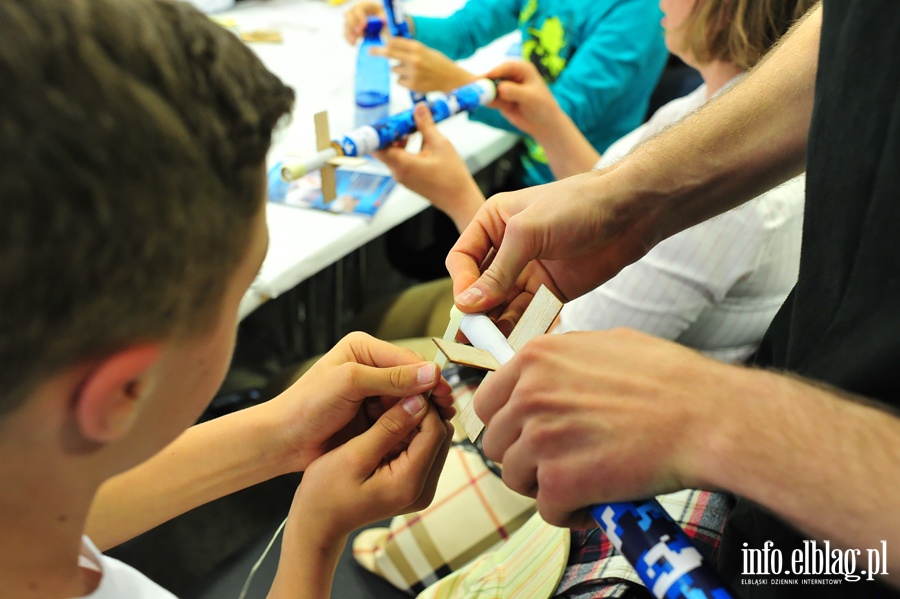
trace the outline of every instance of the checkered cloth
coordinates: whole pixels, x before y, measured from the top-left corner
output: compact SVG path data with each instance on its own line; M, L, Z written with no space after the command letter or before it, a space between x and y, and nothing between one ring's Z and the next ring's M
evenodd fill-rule
M535 511L535 501L509 490L502 481L488 469L480 455L470 446L460 443L451 448L431 505L421 512L393 517L389 528L372 528L359 533L353 544L353 556L363 567L383 577L399 589L416 594L500 544L525 523Z
M354 541L353 554L359 564L412 595L424 592L422 596L489 599L551 596L560 599L616 598L647 593L634 570L599 529L566 532L544 523L536 513L535 501L511 491L486 465L483 457L461 433L457 433L430 507L417 513L394 517L389 527L370 528L360 533ZM663 507L685 531L706 559L714 564L719 540L732 501L729 496L694 489L657 497ZM448 369L447 374L457 400L469 400L481 377L464 371L457 373ZM511 595L512 584L517 594Z
M599 530L589 531L572 531L552 526L544 522L537 513L500 546L432 585L419 595L419 599L520 599L625 597L632 599L639 597L652 599L652 595L640 583L636 573ZM714 558L722 522L728 510L728 503L725 496L689 490L660 497L660 502L671 516L683 524L696 544L709 560Z
M532 517L507 540L496 549L486 553L462 569L451 574L432 585L419 595L417 599L547 599L558 585L566 566L569 549L570 530L552 526L544 522L536 512Z
M571 530L571 546L567 568L554 596L559 599L602 599L622 597L629 589L641 584L637 574L624 557L613 546L605 534L598 529ZM716 561L719 541L726 518L733 504L732 496L693 489L657 497L664 508L685 531L704 558L714 565Z

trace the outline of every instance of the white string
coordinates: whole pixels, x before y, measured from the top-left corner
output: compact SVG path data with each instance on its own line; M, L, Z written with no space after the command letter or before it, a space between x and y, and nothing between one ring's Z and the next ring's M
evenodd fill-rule
M239 599L244 599L247 593L253 578L266 557L278 536L283 529L287 521L287 517L279 526L260 557L251 569L238 598Z

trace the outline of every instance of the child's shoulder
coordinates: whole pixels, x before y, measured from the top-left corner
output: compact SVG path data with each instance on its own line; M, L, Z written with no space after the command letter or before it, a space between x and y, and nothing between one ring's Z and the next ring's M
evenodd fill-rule
M95 591L80 599L120 599L125 596L134 599L177 599L174 595L132 567L118 560L103 555L88 537L84 536L82 540L82 546L79 558L79 566L84 570L97 573L99 580L99 584Z

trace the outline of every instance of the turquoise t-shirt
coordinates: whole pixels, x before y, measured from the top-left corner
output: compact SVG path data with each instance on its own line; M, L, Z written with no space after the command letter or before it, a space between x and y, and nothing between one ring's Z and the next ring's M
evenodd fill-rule
M535 64L550 86L558 102L599 153L643 122L649 100L668 57L660 21L662 16L656 0L470 0L459 10L447 18L413 17L416 39L456 60L467 57L497 38L518 29L522 35L522 58ZM542 147L526 136L527 152L522 156L523 185L543 184L554 179ZM494 109L481 109L472 115L473 119L507 130L519 132Z

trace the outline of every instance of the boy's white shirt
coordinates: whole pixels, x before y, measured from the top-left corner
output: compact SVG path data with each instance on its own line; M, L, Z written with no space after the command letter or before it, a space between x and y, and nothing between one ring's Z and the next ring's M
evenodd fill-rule
M118 560L103 555L90 540L86 535L82 540L82 546L79 562L80 567L101 572L101 579L96 591L76 599L177 599L174 595L158 585L137 570Z

